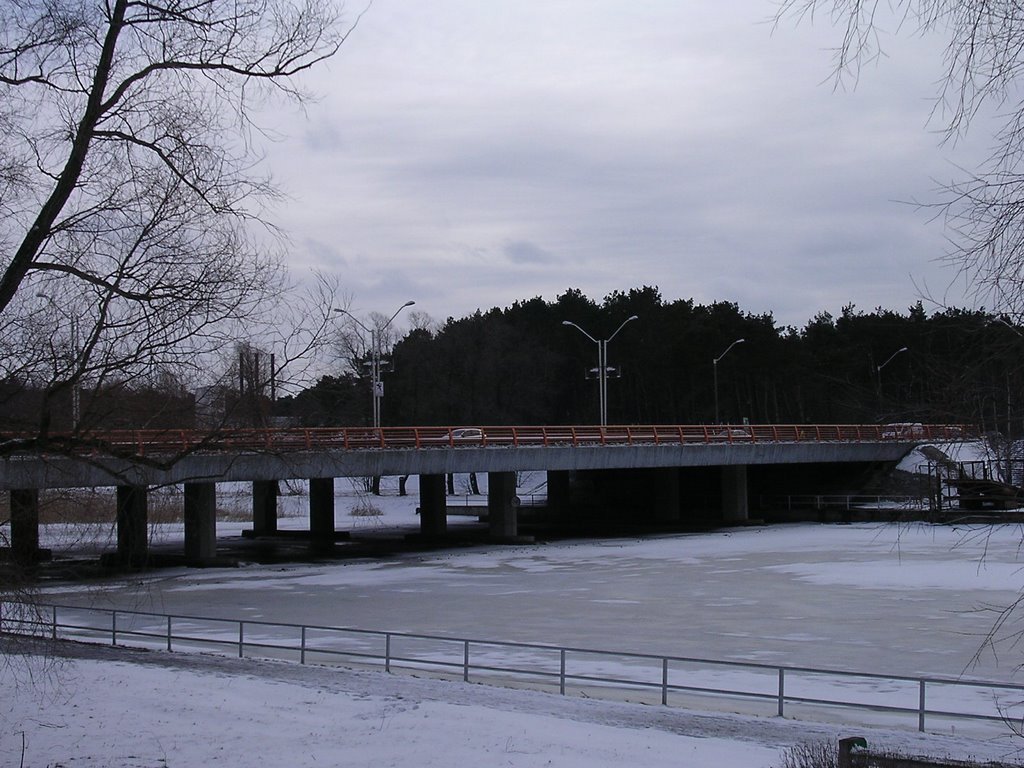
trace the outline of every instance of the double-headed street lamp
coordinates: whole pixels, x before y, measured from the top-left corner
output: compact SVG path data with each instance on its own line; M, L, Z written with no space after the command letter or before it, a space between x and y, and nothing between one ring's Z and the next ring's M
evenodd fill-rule
M353 315L345 309L334 307L333 311L347 316L370 336L371 363L370 368L371 386L372 416L373 426L378 429L381 425L381 400L383 396L383 382L381 378L381 340L384 332L404 308L414 305L415 301L410 300L399 307L386 323L376 329L369 328Z
M714 404L714 415L715 423L719 423L719 406L718 385L717 366L720 360L724 358L733 347L745 341L745 338L739 338L730 344L721 355L713 359Z
M600 423L602 427L607 426L607 405L608 401L607 386L608 377L607 352L607 344L630 322L638 319L637 315L632 315L624 321L613 334L604 340L597 340L578 325L573 322L566 320L561 323L564 325L574 327L598 346L598 364L597 368L599 385L599 401Z

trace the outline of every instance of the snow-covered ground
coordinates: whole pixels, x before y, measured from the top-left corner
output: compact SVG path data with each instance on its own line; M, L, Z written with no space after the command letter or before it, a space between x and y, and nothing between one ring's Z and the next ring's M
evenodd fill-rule
M1000 759L1017 754L1014 740L1004 737L982 741L953 736L867 728L846 728L774 718L749 718L625 704L391 675L192 655L148 653L94 647L71 650L73 655L33 669L31 681L23 659L16 659L0 673L6 696L0 707L0 764L7 766L24 766L91 766L145 768L160 766L287 766L297 768L321 766L480 766L620 768L624 766L697 766L711 768L764 768L779 764L783 749L806 740L831 740L853 734L866 736L871 746L920 753Z
M1018 682L1019 647L975 656L999 609L1010 604L1024 588L1024 533L1019 526L807 525L738 528L710 533L513 546L467 547L372 560L352 560L208 570L170 569L82 585L50 584L41 595L45 601L230 618L342 626L908 675L970 676ZM922 753L1005 758L1018 748L1007 727L991 727L985 734L948 724L942 734L917 735L905 716L886 731L864 726L869 718L847 712L841 725L815 725L787 719L690 712L683 709L599 701L375 672L169 653L86 648L45 672L16 658L0 672L0 685L13 692L0 707L0 764L19 765L23 732L28 765L428 765L624 765L767 766L779 763L780 750L806 738L864 734L871 744ZM415 496L366 497L338 484L336 528L416 527ZM52 525L45 530L48 545L83 551L98 545L79 529ZM307 526L304 496L285 496L281 528ZM172 543L181 537L180 524L154 526L153 539ZM219 523L219 537L236 536L248 523ZM475 525L474 518L451 518L452 525ZM381 515L350 515L375 506Z

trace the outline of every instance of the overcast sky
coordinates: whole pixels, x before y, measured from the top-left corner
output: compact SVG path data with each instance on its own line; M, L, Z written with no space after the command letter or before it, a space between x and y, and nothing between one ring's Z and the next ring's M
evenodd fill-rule
M924 284L941 296L955 275L935 261L948 251L942 224L905 201L937 199L937 184L958 177L957 166L977 167L991 129L979 123L969 142L943 147L940 121L928 122L941 66L941 40L903 36L886 42L888 57L866 70L855 89L836 90L829 78L837 32L826 19L772 30L773 0L633 0L375 0L337 58L305 83L322 97L305 115L291 113L276 125L286 136L268 150L267 165L289 197L275 215L290 237L290 262L297 273L312 268L338 275L355 314L390 313L409 298L438 321L536 296L550 300L571 286L598 300L613 290L656 284L666 300L733 301L749 312L772 312L779 323L801 326L820 310L836 313L846 304L904 310L921 297ZM956 286L948 296L962 303Z

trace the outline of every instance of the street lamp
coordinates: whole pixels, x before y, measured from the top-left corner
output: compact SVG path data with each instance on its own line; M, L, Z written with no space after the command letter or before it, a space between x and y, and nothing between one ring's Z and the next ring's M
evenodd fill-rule
M71 360L72 370L70 375L72 408L72 429L77 430L80 420L80 393L77 378L77 358L79 350L78 330L77 317L73 314L69 314L71 341ZM36 297L45 300L59 315L62 311L54 299L49 295L39 292Z
M897 356L902 353L908 351L908 347L904 346L896 351L885 360L882 364L877 366L876 370L876 374L878 381L879 392L881 392L881 371L886 366Z
M732 348L738 344L745 342L745 338L739 338L730 344L721 355L713 359L714 402L714 411L715 423L719 423L719 406L718 385L717 366L719 361L725 357Z
M895 352L884 362L880 365L877 366L877 373L880 374L881 370L887 365L898 355L904 352L908 352L908 347L904 346Z
M607 404L608 400L607 387L608 376L607 355L607 345L628 323L638 319L638 315L631 315L607 339L599 341L573 322L566 320L561 323L564 325L574 327L598 346L598 361L599 401L600 424L602 427L607 426Z
M358 319L345 309L335 307L332 311L346 315L357 325L369 334L371 342L371 366L370 370L371 382L372 419L374 428L379 428L381 424L381 400L383 396L383 383L381 377L381 338L384 332L404 308L414 305L416 301L410 300L401 305L385 324L376 329L369 328Z

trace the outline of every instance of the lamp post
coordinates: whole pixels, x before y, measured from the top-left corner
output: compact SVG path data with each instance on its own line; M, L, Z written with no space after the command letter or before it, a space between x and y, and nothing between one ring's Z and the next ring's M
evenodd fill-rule
M73 430L77 430L80 420L80 393L78 384L77 365L77 358L79 349L78 328L77 317L69 312L69 317L71 340L71 364L72 370L70 375L72 416L71 421ZM62 311L53 298L47 294L37 292L36 296L46 301L59 315Z
M714 404L714 411L715 423L719 423L719 403L718 386L717 365L729 352L732 348L738 344L745 342L745 338L739 338L731 343L719 356L713 359Z
M600 423L602 427L607 426L607 403L608 399L607 388L608 373L607 358L607 345L628 323L638 319L638 315L633 315L627 318L606 340L598 340L574 322L566 320L562 322L563 325L574 327L590 340L596 344L598 349L598 364L597 368L599 385L599 409Z
M345 309L334 307L333 311L347 316L370 336L371 368L370 366L371 388L372 421L374 428L381 428L381 400L383 396L383 383L381 377L381 338L384 332L404 308L414 305L415 301L410 300L401 305L394 313L389 320L377 329L369 328L353 315Z
M889 364L895 357L904 352L908 352L908 347L904 346L896 351L891 355L882 364L877 366L876 373L878 379L879 389L881 386L881 379L880 375L883 368Z

